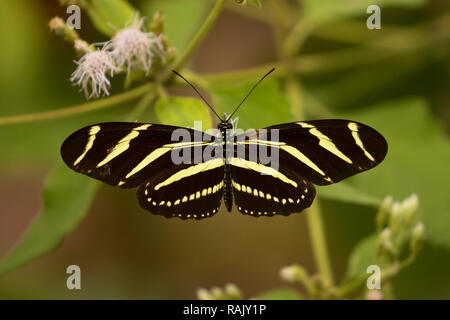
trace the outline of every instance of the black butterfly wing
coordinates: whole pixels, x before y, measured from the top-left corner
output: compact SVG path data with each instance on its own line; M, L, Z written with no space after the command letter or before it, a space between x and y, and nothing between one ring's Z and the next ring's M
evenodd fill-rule
M232 167L232 184L234 199L238 210L243 214L259 217L259 216L288 215L292 213L299 212L310 206L314 199L316 193L313 185L302 177L295 171L287 171L283 169L276 171L272 171L263 165L245 160L240 163L238 159L231 161ZM261 174L260 170L266 173L268 174Z
M387 152L387 142L381 134L369 126L353 121L333 119L289 123L273 126L256 131L242 142L248 150L251 146L274 148L279 157L279 167L297 172L308 181L318 185L326 185L334 183L353 175L372 168L379 164L384 158Z
M125 188L133 188L139 186L137 196L141 207L154 214L185 219L200 219L212 216L218 211L223 193L223 159L212 158L196 164L194 152L198 151L202 156L207 147L212 145L212 136L203 133L192 129L153 124L139 123L116 122L97 124L80 129L66 139L61 148L61 154L66 164L74 170L114 186ZM187 154L190 161L176 164L171 156L174 150L179 155ZM177 140L178 135L173 136L174 130L181 129L185 135L183 141Z
M278 214L287 215L294 212L299 212L311 205L316 193L313 184L325 185L337 182L350 176L374 167L383 160L387 152L387 143L380 133L366 125L357 122L344 120L320 120L316 121L297 122L278 125L237 136L234 143L236 158L231 158L233 192L236 204L241 213L256 216L270 216ZM261 154L267 154L272 163L262 161ZM252 157L256 153L258 158ZM262 147L266 150L261 153Z
M218 212L223 194L224 181L224 176L223 159L213 159L202 163L189 165L170 166L165 170L155 175L139 187L137 195L141 207L149 211L153 214L162 215L168 218L175 217L186 219L201 219L213 216Z
M233 192L238 211L255 216L282 214L287 215L294 212L299 212L311 205L315 195L314 184L323 185L334 183L347 177L374 167L383 160L387 152L387 142L377 131L363 124L345 120L319 120L278 125L259 130L235 142L235 148L244 146L245 156L237 155L230 159ZM217 213L223 193L224 181L223 159L215 159L195 164L173 164L172 151L192 153L200 148L201 155L211 143L212 137L191 129L187 129L192 142L174 142L172 134L178 127L151 124L123 123L103 123L80 129L65 140L61 148L62 157L68 166L74 170L112 185L127 188L140 186L137 194L141 206L152 213L170 217L201 219ZM270 149L269 153L276 151L275 166L252 159L248 156L253 147Z
M75 132L64 141L61 148L61 155L66 164L73 170L112 185L124 188L133 188L145 182L155 174L163 171L169 166L174 165L172 159L172 152L175 148L179 152L193 152L195 148L205 148L210 142L198 140L198 136L208 139L212 137L196 130L156 124L123 122L110 122L97 124L83 128ZM178 143L172 139L172 133L178 129L184 129L191 137L191 141L197 141L195 145L188 143Z

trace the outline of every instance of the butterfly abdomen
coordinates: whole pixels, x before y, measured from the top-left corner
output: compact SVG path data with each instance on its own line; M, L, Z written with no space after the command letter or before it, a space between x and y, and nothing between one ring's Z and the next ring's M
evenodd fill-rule
M232 190L231 169L230 165L229 164L225 164L224 171L225 169L224 182L224 199L225 205L229 213L230 212L231 212L233 201Z
M231 212L232 207L233 203L232 186L231 170L231 166L229 163L228 159L230 156L229 151L233 150L233 145L231 139L230 133L231 123L226 122L219 125L219 129L221 132L223 144L223 157L225 162L224 169L224 202L228 212Z

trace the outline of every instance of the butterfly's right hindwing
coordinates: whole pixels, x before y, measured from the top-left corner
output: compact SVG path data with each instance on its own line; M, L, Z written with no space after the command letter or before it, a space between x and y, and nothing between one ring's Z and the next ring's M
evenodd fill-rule
M237 208L241 213L255 217L263 216L286 215L300 212L311 205L315 197L316 193L314 185L294 171L286 170L276 171L264 165L244 160L236 160L231 163L232 187L234 198ZM264 172L268 174L261 174Z

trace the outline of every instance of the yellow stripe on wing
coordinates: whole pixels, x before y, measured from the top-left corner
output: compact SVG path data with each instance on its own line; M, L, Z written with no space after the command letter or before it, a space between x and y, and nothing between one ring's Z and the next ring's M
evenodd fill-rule
M170 176L170 177L158 184L154 188L154 190L158 190L162 187L167 186L184 178L186 178L205 171L214 169L220 167L224 165L224 159L220 158L216 158L202 163L193 165L185 169L183 169Z
M285 175L277 170L271 167L266 166L262 164L254 162L239 158L231 158L230 160L230 164L234 166L252 170L253 171L263 174L269 175L275 178L277 178L284 182L293 185L296 189L297 185L298 184L294 181L290 179Z
M366 150L362 141L359 135L358 130L358 126L356 123L352 122L351 121L348 125L348 127L351 131L352 137L354 138L355 142L364 152L365 156L371 160L371 161L375 161L375 160L371 154Z
M87 153L92 147L96 137L96 135L100 130L100 126L94 126L90 128L89 132L89 136L88 141L85 147L84 151L76 160L73 165L75 166L84 158Z
M131 141L137 137L139 136L139 131L144 130L145 130L152 125L150 124L146 124L135 128L127 135L119 141L105 158L105 159L98 163L96 167L98 168L109 162L116 157L127 150L130 146Z

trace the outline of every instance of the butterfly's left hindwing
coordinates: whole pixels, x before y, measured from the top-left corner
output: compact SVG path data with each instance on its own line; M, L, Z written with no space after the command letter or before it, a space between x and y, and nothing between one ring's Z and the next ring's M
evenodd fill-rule
M154 214L162 215L168 218L175 217L186 219L201 219L213 216L218 212L223 194L224 182L224 171L222 159L214 159L200 164L171 166L160 173L156 174L138 188L137 196L141 207L149 211Z

